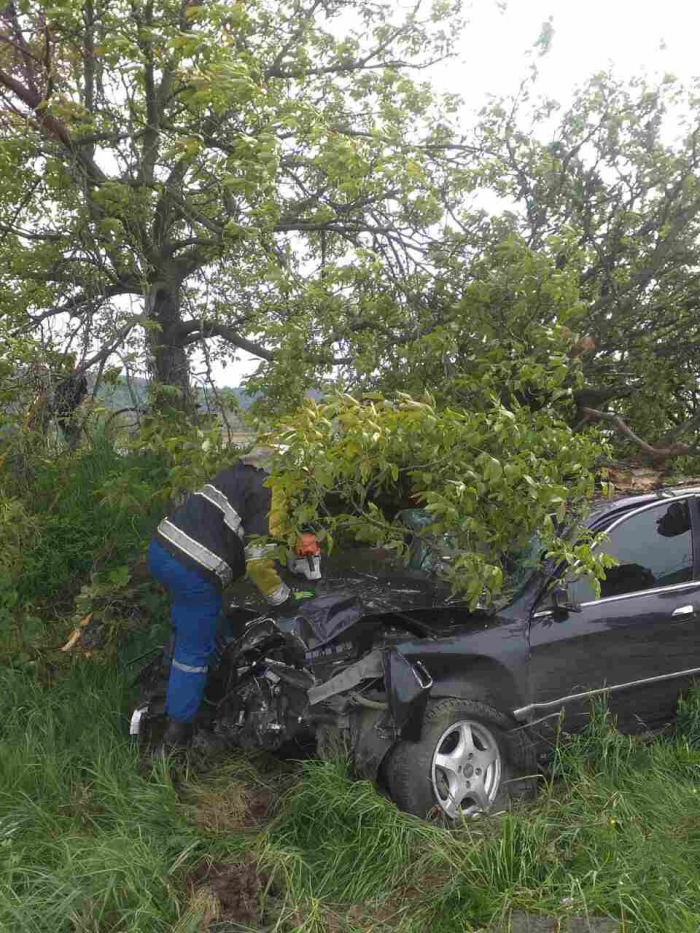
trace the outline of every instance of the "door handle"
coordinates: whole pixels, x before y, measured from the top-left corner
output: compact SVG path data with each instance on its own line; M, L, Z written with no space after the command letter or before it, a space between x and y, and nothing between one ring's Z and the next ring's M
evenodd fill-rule
M693 615L695 612L695 607L692 605L686 605L675 609L672 613L672 617L676 618L679 617L685 617Z

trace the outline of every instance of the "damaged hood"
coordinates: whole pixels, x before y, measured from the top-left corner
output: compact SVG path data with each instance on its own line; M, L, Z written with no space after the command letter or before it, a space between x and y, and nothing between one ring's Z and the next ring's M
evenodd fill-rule
M433 574L418 570L409 570L392 552L381 549L356 548L338 551L324 561L324 578L316 592L332 593L342 589L352 589L371 613L380 614L397 610L402 611L421 607L425 608L456 601L451 594L450 587Z
M335 598L342 601L349 593L362 608L361 616L408 616L421 622L437 635L455 629L480 630L500 623L500 618L485 610L470 610L463 601L452 594L449 586L430 572L409 570L392 552L383 549L354 548L335 551L330 557L323 558L323 579L312 586L319 606L332 606ZM264 612L268 604L248 580L237 583L235 587L236 603L252 610ZM318 644L326 640L319 630L318 620L314 618L305 634L309 640ZM336 635L356 618L357 609L347 604L347 618L331 626ZM328 627L322 621L321 628L327 633Z
M383 614L397 610L402 611L448 604L461 605L452 595L449 586L428 572L408 570L394 554L382 549L352 548L334 551L330 557L324 554L322 560L322 580L308 584L306 580L304 589L312 589L317 596L328 596L351 590L362 603L367 614ZM264 599L248 579L237 581L232 590L238 604L262 611L266 606Z

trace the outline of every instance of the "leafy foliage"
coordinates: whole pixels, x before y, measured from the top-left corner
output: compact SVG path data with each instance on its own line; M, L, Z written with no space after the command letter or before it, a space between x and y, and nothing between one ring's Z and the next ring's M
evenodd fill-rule
M35 525L40 531L31 547L27 547L21 585L23 598L59 602L72 597L84 579L99 568L119 566L137 557L161 508L159 504L152 501L153 490L159 486L165 473L161 462L151 455L134 455L129 459L120 457L111 446L99 437L73 455L44 460L36 464L31 502L24 507L31 508ZM109 492L113 486L120 487L119 477L126 478L130 496L119 498Z
M282 423L273 436L282 449L269 485L289 502L287 531L290 541L308 523L318 523L329 542L337 532L400 550L404 547L405 526L393 520L398 504L422 503L436 519L426 533L447 532L454 537L457 554L450 571L453 584L474 604L480 597L488 599L502 588L505 555L526 546L535 533L553 558L565 557L591 573L599 568L588 543L568 544L561 538L562 523L583 506L593 489L590 469L602 449L590 436L576 435L549 411L535 412L526 407L507 408L493 397L490 407L472 411L438 407L429 395L418 401L404 394L391 401L378 396L360 401L346 394L320 405L310 400L298 413Z
M217 472L234 461L239 452L235 446L229 443L226 433L215 420L209 424L194 424L176 408L163 415L145 417L138 433L129 444L132 454L147 453L163 466L163 477L157 486L151 484L145 493L149 498L160 502L166 507L201 485ZM126 472L120 479L122 488L120 493L113 484L103 490L103 496L108 499L122 495L129 496L131 483Z
M0 76L8 113L0 134L0 163L8 180L0 200L0 301L14 342L39 333L47 321L72 319L84 345L77 372L102 365L113 352L149 365L161 385L160 406L188 407L190 351L216 338L206 364L244 348L263 361L249 388L265 390L260 412L279 415L294 408L308 388L433 394L440 403L488 406L493 381L480 396L473 379L485 359L500 363L509 391L534 406L569 400L558 412L580 430L599 420L623 433L617 450L659 460L696 453L697 389L698 140L697 95L667 76L657 85L596 74L566 109L538 97L534 70L515 100L491 100L471 126L463 127L457 98L439 98L411 75L450 50L460 25L457 4L439 2L403 15L397 5L307 0L301 3L109 3L75 0L50 8L38 0L3 13ZM546 23L536 47L544 55L552 36ZM483 193L498 197L499 211L483 210ZM575 380L566 369L571 354L583 364ZM672 118L681 129L674 139L668 131Z
M516 207L503 219L535 252L549 255L561 271L573 271L578 291L578 309L570 325L591 337L585 357L586 392L581 392L580 404L598 410L613 402L617 411L631 420L637 434L665 447L684 440L692 450L697 429L697 283L694 271L698 257L698 99L694 88L684 88L669 75L654 86L642 78L626 83L604 72L593 76L564 111L555 101L535 99L536 84L527 80L515 101L498 101L485 111L474 140L485 156L476 170L480 182ZM640 446L628 440L621 445L621 453L634 453Z

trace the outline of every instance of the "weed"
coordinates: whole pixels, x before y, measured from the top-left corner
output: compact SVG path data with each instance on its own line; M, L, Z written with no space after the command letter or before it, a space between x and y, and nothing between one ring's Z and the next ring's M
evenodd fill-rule
M27 551L20 595L23 601L42 601L69 607L75 594L94 572L103 568L108 570L135 561L163 511L163 504L153 497L164 481L165 469L156 456L145 454L122 457L99 433L83 448L61 459L40 461L36 466L31 505L40 522L41 532ZM116 489L122 489L123 495L115 495Z
M700 690L696 686L679 699L676 715L674 739L692 749L700 749Z

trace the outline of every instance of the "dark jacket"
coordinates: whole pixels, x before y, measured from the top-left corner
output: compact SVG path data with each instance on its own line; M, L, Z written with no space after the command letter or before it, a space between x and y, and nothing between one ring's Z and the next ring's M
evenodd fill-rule
M212 480L190 496L170 515L162 520L154 536L156 541L185 566L204 575L221 588L246 573L246 559L260 554L253 555L244 548L244 537L269 534L269 514L271 506L271 491L264 484L269 475L264 471L238 461L234 466L221 471Z

